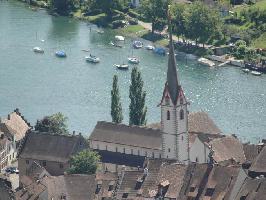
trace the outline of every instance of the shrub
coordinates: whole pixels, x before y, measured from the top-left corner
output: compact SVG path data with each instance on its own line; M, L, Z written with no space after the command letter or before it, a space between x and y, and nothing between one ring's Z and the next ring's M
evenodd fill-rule
M85 14L84 12L84 16L90 16L97 15L102 13L102 10L100 9L95 9L91 10L88 10Z
M129 24L132 25L138 25L138 20L136 19L131 19L133 18L129 19Z
M140 16L138 13L130 9L129 8L128 14L129 16L135 18L139 18Z
M112 22L112 27L113 29L120 28L124 27L126 25L126 21L122 20L117 20Z

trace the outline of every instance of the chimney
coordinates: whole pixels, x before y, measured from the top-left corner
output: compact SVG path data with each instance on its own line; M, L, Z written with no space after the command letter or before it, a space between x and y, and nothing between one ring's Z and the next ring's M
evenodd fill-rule
M73 131L72 135L75 136L75 131Z
M2 140L4 138L4 134L2 133L0 137Z
M10 119L10 115L9 113L7 118L8 118L9 121Z

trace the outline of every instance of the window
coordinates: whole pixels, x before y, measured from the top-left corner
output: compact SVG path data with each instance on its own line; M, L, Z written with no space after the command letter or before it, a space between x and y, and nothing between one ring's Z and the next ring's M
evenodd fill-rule
M106 146L106 152L108 149L107 144Z
M43 161L42 164L44 166L46 166L46 161Z
M128 193L123 193L122 198L127 198L128 197Z
M145 154L146 158L148 156L147 152L146 150Z
M97 149L99 149L99 144L97 144Z
M184 118L184 110L182 108L180 111L180 120L183 120Z
M161 159L161 154L159 154L159 158Z
M29 164L29 160L26 160L26 164Z
M116 152L118 152L118 147L116 147Z
M168 148L168 152L172 151L170 150L172 149Z
M63 164L61 162L59 165L60 170L61 169L63 168Z
M215 189L213 188L207 188L205 195L206 196L207 196L211 197L213 194Z
M194 192L196 188L192 186L191 185L189 192Z
M125 148L123 148L123 153L125 153Z
M170 111L167 111L167 120L170 120Z
M183 98L181 96L180 101L181 106L183 103Z
M165 103L166 105L170 105L170 100L168 94L165 98Z
M184 139L183 134L181 137L182 142Z
M198 162L198 158L197 156L195 162Z
M155 156L153 151L152 154L152 158L156 157Z
M131 149L131 154L133 154L133 149Z
M138 150L138 155L140 155L140 150Z

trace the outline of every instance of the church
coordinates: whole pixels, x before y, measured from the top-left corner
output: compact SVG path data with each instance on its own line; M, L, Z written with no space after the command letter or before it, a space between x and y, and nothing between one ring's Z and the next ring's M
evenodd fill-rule
M89 138L90 148L99 152L102 159L102 163L105 163L104 168L115 168L114 171L116 171L118 166L124 165L134 167L142 166L143 161L146 157L151 158L159 158L176 160L181 163L188 164L189 162L208 163L210 153L216 157L218 162L227 161L234 158L236 163L245 161L242 144L235 137L223 135L221 131L210 118L207 113L203 112L189 113L188 109L189 103L185 96L182 86L179 81L176 66L176 61L171 30L170 28L169 39L169 47L168 64L166 81L159 105L161 109L161 119L160 123L151 124L144 127L134 126L130 126L123 124L117 124L109 122L99 121L95 127ZM232 155L234 151L238 155Z

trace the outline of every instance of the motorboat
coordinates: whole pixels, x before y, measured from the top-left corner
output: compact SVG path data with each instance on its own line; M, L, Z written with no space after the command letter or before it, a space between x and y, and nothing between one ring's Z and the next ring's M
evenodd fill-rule
M56 51L55 54L57 57L63 57L61 58L66 57L66 53L64 51L60 50L61 51Z
M138 58L134 57L128 57L128 61L133 64L138 64L140 61Z
M115 40L120 41L124 41L125 39L123 36L117 35L115 36Z
M100 62L100 58L92 55L88 55L90 56L86 56L85 58L87 62L95 63L99 63Z
M114 64L114 65L117 69L124 70L128 70L129 66L130 65L124 64Z
M96 32L99 34L103 34L105 32L102 30L97 30Z
M138 49L143 47L143 43L140 41L134 41L133 43L133 47L137 49Z
M250 70L246 68L245 68L241 70L244 72L247 73L251 72L250 71Z
M38 47L34 47L33 50L35 53L44 53L44 50L42 48Z
M208 59L202 57L198 59L198 62L203 65L211 67L214 67L215 65L216 64L212 61Z
M259 76L263 73L256 71L251 71L251 74L255 76Z
M156 47L158 48L154 48L153 52L160 55L166 55L166 50L165 49L161 47Z
M115 43L117 42L112 42L111 40L110 44L113 46L121 48L124 47L122 45Z
M148 50L154 50L155 48L155 47L151 45L148 45L144 47Z

